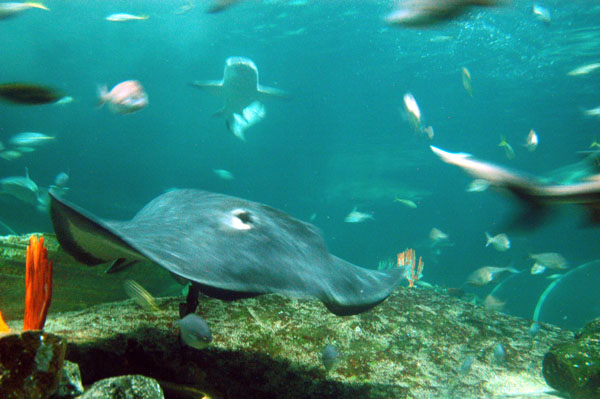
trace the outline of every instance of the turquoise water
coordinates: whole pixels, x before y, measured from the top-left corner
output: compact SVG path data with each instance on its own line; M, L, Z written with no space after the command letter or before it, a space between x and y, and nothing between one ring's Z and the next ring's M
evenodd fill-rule
M43 132L57 138L51 143L14 161L1 160L1 177L22 175L26 166L37 185L48 187L60 171L70 175L68 199L105 218L127 219L155 196L173 187L191 187L233 195L271 205L305 221L311 219L322 231L331 252L351 262L370 268L410 246L425 258L424 281L443 286L462 286L468 273L484 265L509 266L528 271L532 264L529 253L560 252L572 267L598 259L598 228L582 229L580 211L569 207L536 231L508 233L513 247L505 253L486 248L484 232L501 233L515 206L509 199L496 192L466 193L470 178L455 167L442 163L429 150L430 143L449 151L464 152L520 170L541 174L582 159L577 151L586 150L598 134L599 118L585 117L582 110L599 106L600 70L584 76L567 76L568 70L600 60L599 6L594 1L544 1L553 16L550 25L537 20L531 11L532 2L516 0L507 8L472 10L456 21L425 29L389 28L382 19L393 7L388 1L244 1L219 14L205 14L203 1L182 16L175 13L184 1L47 1L50 11L28 10L18 17L0 21L3 40L1 82L26 81L51 85L74 97L73 104L28 107L0 103L0 141L6 143L12 135L25 131ZM221 100L188 85L195 80L220 79L228 56L246 56L256 63L261 84L286 90L292 98L265 102L266 118L246 132L247 142L241 141L226 129L224 119L211 115L221 107ZM150 106L132 115L118 115L97 106L97 85L111 86L128 79L138 79L149 94ZM52 230L48 216L17 200L3 197L0 218L19 233ZM509 311L529 318L541 289L551 281L537 275L537 280L503 298ZM402 96L409 91L417 98L425 124L434 126L435 138L431 141L414 133L403 111ZM426 245L432 226L447 233L454 245L435 255ZM150 15L149 20L117 23L103 19L116 11ZM344 218L354 207L374 215L374 220L354 224L344 223ZM534 153L521 146L531 128L537 131L541 143ZM471 70L474 97L470 97L461 84L461 67ZM569 309L581 319L596 316L583 304L575 304ZM514 148L517 156L509 161L499 144L502 135ZM582 278L576 290L597 290L598 281ZM393 201L396 196L415 200L416 210ZM221 180L212 169L228 169L236 178ZM465 288L484 298L493 285L478 289ZM563 325L576 328L566 318Z

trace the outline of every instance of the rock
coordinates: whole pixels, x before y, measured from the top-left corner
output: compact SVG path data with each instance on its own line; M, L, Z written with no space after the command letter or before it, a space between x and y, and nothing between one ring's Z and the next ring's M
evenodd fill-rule
M207 349L200 350L184 347L178 342L178 307L183 297L156 298L160 311L149 312L140 308L131 300L94 306L82 311L49 315L46 330L65 336L68 341L67 359L79 363L84 384L119 375L140 374L157 379L165 391L181 392L201 392L215 398L255 399L356 398L383 399L395 398L412 399L446 397L466 399L487 397L513 397L522 392L536 393L536 399L554 397L542 393L549 390L540 372L543 356L551 346L571 336L569 332L542 323L535 340L528 335L530 321L491 311L444 295L442 291L400 288L385 301L369 311L355 316L338 317L328 312L319 301L292 299L273 294L231 302L202 298L196 312L206 320L212 331L213 341ZM322 350L328 344L334 344L343 355L336 367L327 373L321 361ZM493 358L494 347L500 343L505 348L505 360L500 364ZM469 374L460 375L460 366L469 354L474 358Z
M20 334L10 334L0 338L0 398L7 399L47 399L57 390L66 349L66 343L64 339L58 336L40 331L27 331Z
M79 366L75 363L65 360L63 366L58 388L55 394L53 395L52 399L72 398L77 396L83 394L84 390L82 384Z
M151 378L140 375L125 375L101 380L95 383L81 396L77 399L164 399L163 391L157 381Z
M600 317L586 325L580 334L572 341L554 346L544 357L543 366L543 374L548 385L561 392L568 393L572 399L600 399Z

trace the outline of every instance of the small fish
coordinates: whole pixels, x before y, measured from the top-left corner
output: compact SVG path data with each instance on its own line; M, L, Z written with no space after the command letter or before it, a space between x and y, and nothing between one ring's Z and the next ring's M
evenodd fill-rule
M462 83L462 84L464 88L471 97L473 97L473 92L471 76L470 72L466 67L462 67L461 71Z
M534 321L530 326L528 332L529 336L532 338L533 338L539 333L540 329L540 325L538 322Z
M598 107L590 109L584 109L583 112L585 116L589 116L591 117L593 116L600 117L600 106L598 106Z
M57 186L61 187L65 187L68 183L69 179L69 175L68 174L64 172L61 172L55 177L54 184Z
M13 176L0 179L0 193L10 195L22 201L30 204L36 206L39 204L39 196L40 192L38 186L29 176L27 167L25 176Z
M230 172L226 170L222 169L213 169L213 173L223 180L232 180L234 179L234 175Z
M108 91L106 86L100 87L98 91L99 101L100 106L107 102L108 102L110 111L121 114L127 114L135 112L143 108L148 105L148 97L141 84L135 80L127 80L118 84Z
M532 267L530 271L531 274L534 275L542 274L546 269L546 267L536 262Z
M485 247L492 245L495 250L502 251L502 252L510 249L511 245L510 241L507 235L503 233L494 236L490 236L489 233L485 232L486 239L487 241Z
M435 132L432 126L427 126L423 128L422 127L421 132L430 140L432 140L434 137Z
M193 2L192 1L188 1L187 4L181 6L174 11L174 14L178 15L182 15L187 13L192 10L195 6Z
M565 258L561 255L557 253L540 253L538 254L530 254L530 257L535 260L535 262L549 269L557 270L561 270L568 269L567 262Z
M133 280L127 279L123 284L127 295L132 299L143 309L147 311L156 311L160 310L153 296L137 282Z
M206 12L209 13L216 13L220 12L233 5L243 0L213 0L212 4L210 6L207 10Z
M193 348L201 350L207 347L212 341L212 336L210 328L204 319L198 315L193 313L191 313L177 321L180 331L180 337L184 344Z
M396 197L393 202L397 202L410 208L415 209L417 208L417 204L413 201L408 199L403 199Z
M55 139L55 137L47 135L43 133L31 132L23 132L13 136L9 141L11 145L16 147L23 146L28 146L33 147L42 145L46 144L50 141Z
M545 23L546 24L550 24L551 22L551 16L550 12L547 8L540 5L536 3L534 3L532 8L532 12L536 17L539 20Z
M515 153L511 145L507 142L505 137L501 137L501 142L497 145L504 148L506 157L509 159L514 159L515 157Z
M419 131L421 122L421 112L417 103L414 97L411 93L406 93L403 97L404 106L408 116L409 120L415 131Z
M469 373L472 367L473 361L474 363L475 357L472 355L468 355L463 361L460 366L458 371L460 375L465 375Z
M370 219L374 220L374 216L370 214L358 211L356 206L354 207L352 211L345 217L344 221L347 223L358 223L363 222Z
M576 68L572 70L567 73L568 76L579 76L586 75L600 68L600 63L590 63L592 64L587 64Z
M526 139L526 142L524 146L526 147L528 151L533 152L537 147L539 143L539 140L537 135L533 128L531 129Z
M486 266L476 270L470 274L467 278L467 282L472 285L479 286L485 285L494 280L496 276L504 272L519 273L519 271L511 267L502 267Z
M474 179L469 185L466 190L468 192L482 192L488 189L490 185L490 181L483 179Z
M453 19L463 14L470 6L487 6L491 7L503 4L506 1L498 0L401 0L396 10L385 17L385 22L392 25L410 27L425 27Z
M64 97L64 95L55 89L36 84L17 82L9 83L0 84L0 97L13 103L25 105L39 105L51 103L54 103Z
M0 3L0 19L4 19L12 17L23 11L34 8L45 10L49 10L50 9L40 3L32 2L7 2L3 3Z
M34 152L35 150L35 148L23 146L18 146L20 147L16 147L15 150L23 154L28 153Z
M497 343L494 348L493 353L494 358L497 363L502 363L505 361L506 353L502 343Z
M334 345L328 344L324 347L322 353L321 360L327 372L331 371L334 367L338 361L340 357L340 353Z
M20 158L22 155L23 154L18 151L14 150L7 150L0 152L0 157L5 160L10 161Z
M484 307L488 310L494 311L497 312L501 311L504 306L505 306L505 302L501 300L490 294L491 295L487 295L484 301Z
M449 235L437 228L433 227L430 232L429 235L430 240L434 245L441 242L448 241L449 239Z
M105 20L113 22L124 22L138 20L145 20L149 19L149 15L135 15L127 13L115 13L106 17Z

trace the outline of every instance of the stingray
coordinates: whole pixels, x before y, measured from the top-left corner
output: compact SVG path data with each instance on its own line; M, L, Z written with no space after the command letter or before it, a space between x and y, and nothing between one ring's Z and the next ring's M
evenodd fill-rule
M199 291L210 297L227 300L239 299L270 293L275 293L296 297L313 297L319 299L335 315L350 315L366 311L386 299L404 278L404 270L399 268L383 271L371 270L354 265L329 253L322 237L317 228L266 205L220 194L191 189L169 191L152 200L129 221L111 221L103 220L51 193L51 219L59 242L64 249L80 262L91 266L117 260L119 264L127 264L133 261L149 260L161 266L178 278L192 282L186 310L179 313L185 314L195 310Z

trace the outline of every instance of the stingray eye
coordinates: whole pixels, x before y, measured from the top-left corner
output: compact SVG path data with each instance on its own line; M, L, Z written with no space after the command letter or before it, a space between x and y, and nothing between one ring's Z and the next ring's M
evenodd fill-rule
M248 230L252 228L252 224L254 221L253 215L249 212L245 210L241 209L237 209L232 212L231 224L235 229L242 230Z

